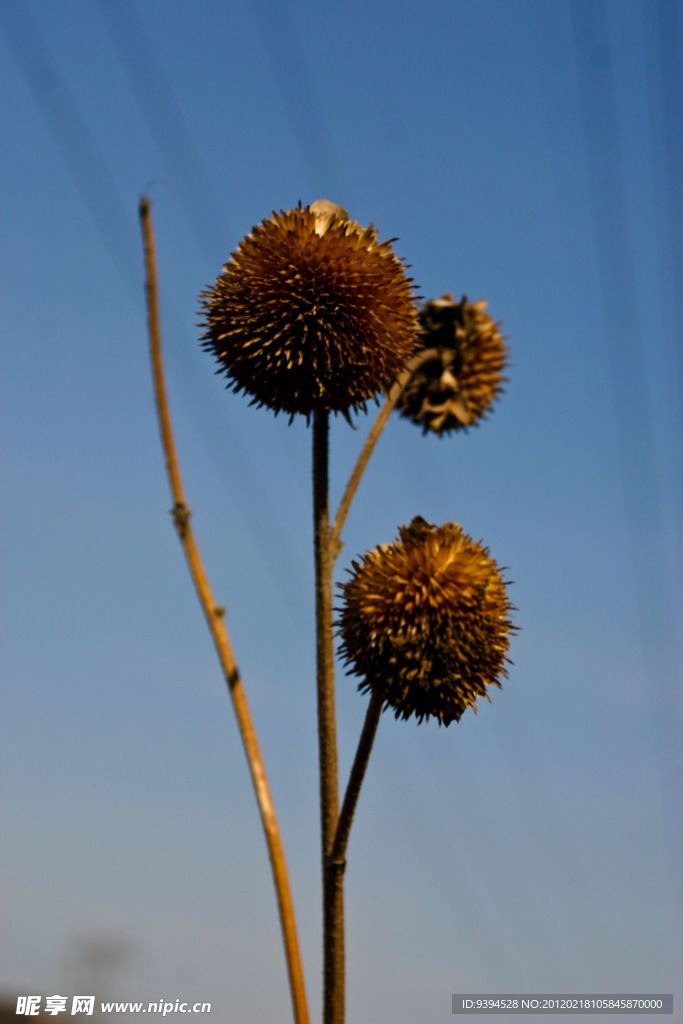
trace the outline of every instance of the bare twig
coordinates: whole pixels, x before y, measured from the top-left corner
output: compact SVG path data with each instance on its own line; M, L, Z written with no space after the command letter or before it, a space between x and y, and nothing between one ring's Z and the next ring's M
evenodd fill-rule
M358 799L362 782L365 774L383 705L383 698L374 692L371 696L366 716L338 821L336 832L329 858L330 865L337 865L338 869L343 870L350 830Z
M190 521L190 511L186 503L174 442L164 380L158 306L155 251L149 199L143 196L139 209L144 243L149 336L156 404L166 464L173 501L173 518L188 564L223 670L239 727L256 795L266 839L276 891L296 1024L308 1024L308 1011L292 901L282 843L262 758L224 619L224 609L216 604L194 537Z
M381 433L397 403L406 384L416 369L422 364L435 356L437 350L427 349L419 352L409 361L391 388L366 439L344 493L331 532L331 548L333 560L337 557L341 550L341 535L347 515L363 474Z

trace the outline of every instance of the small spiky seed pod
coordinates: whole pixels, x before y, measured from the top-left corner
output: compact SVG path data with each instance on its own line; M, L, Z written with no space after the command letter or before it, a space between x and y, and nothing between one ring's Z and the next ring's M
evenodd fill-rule
M419 313L421 331L417 351L433 350L433 358L428 358L415 371L405 387L398 404L402 415L411 419L426 433L430 430L439 435L455 430L466 429L485 417L493 402L503 390L502 384L506 379L502 374L509 352L497 325L486 312L487 300L469 303L464 296L461 302L455 302L449 293L440 298L427 302Z
M399 528L400 539L374 548L359 562L352 562L351 579L342 585L343 605L338 625L342 641L341 650L349 672L363 678L358 690L377 693L404 720L414 713L419 721L433 716L446 726L460 718L470 705L476 712L476 697L488 697L487 686L501 685L497 678L507 676L505 666L512 627L509 618L510 608L503 579L487 549L467 536L458 524L450 523L437 527L416 516L409 525Z
M214 354L234 389L252 395L253 402L278 411L309 416L316 410L342 412L365 407L366 400L387 389L415 347L419 318L402 261L394 255L390 242L379 243L372 224L367 229L350 220L346 211L324 199L305 207L271 214L244 238L213 285L200 295L204 314L203 347Z

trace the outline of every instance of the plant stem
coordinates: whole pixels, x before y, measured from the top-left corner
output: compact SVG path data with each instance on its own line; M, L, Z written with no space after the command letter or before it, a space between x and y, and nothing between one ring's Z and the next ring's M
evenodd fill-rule
M333 864L344 865L350 830L360 791L369 759L384 701L382 697L373 692L370 700L340 814L329 860Z
M406 365L392 386L374 422L361 451L342 498L331 532L331 549L335 560L341 550L341 534L352 502L366 467L382 432L391 414L399 400L404 387L416 369L425 362L439 354L436 349L426 349L418 352Z
M315 411L313 428L313 488L318 714L323 895L324 1009L324 1024L344 1024L344 939L343 872L329 862L339 812L334 675L334 658L332 608L332 560L330 540L328 487L329 437L329 412Z
M186 503L174 442L164 379L159 321L155 250L149 199L143 196L139 208L145 255L148 323L156 405L165 459L174 506L173 517L196 589L220 660L234 708L250 771L266 839L276 892L296 1024L308 1024L308 1010L292 900L279 830L262 758L228 632L223 618L225 610L216 604L190 524L190 510Z

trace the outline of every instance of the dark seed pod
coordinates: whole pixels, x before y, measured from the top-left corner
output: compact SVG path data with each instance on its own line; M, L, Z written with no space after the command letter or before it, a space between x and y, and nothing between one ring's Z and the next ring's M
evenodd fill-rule
M421 331L417 351L433 350L433 358L428 358L416 369L404 389L397 407L403 415L422 427L424 433L431 431L439 435L455 430L465 430L483 419L503 389L501 384L508 379L501 375L508 359L508 349L497 325L485 311L487 304L484 299L470 304L465 297L457 303L449 293L440 298L426 303L419 315Z

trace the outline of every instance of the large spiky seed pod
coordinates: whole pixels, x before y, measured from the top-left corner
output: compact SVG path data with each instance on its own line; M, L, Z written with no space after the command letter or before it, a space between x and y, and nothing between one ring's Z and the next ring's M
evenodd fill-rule
M508 359L508 351L498 326L486 312L487 301L468 302L466 297L456 303L449 292L440 298L427 302L420 312L421 333L418 340L418 350L433 350L433 358L426 359L415 371L405 387L398 404L402 415L411 419L426 433L431 430L438 435L468 428L484 418L503 389L501 384L507 379L501 375Z
M309 416L315 409L342 412L365 407L365 402L388 387L414 349L418 327L418 314L402 261L394 254L390 242L379 243L372 224L367 229L350 220L346 211L324 199L305 207L271 214L244 238L213 285L201 294L204 319L203 347L214 354L234 389L252 395L253 402L278 411Z
M510 634L515 628L508 619L511 608L501 574L487 549L467 536L459 525L451 522L436 528L418 516L399 530L399 540L373 548L360 562L354 562L350 580L341 585L343 604L338 625L342 641L341 650L349 672L362 678L358 690L375 692L404 720L414 714L419 721L433 716L446 726L459 719L470 705L476 712L476 698L488 697L487 688L505 677Z

